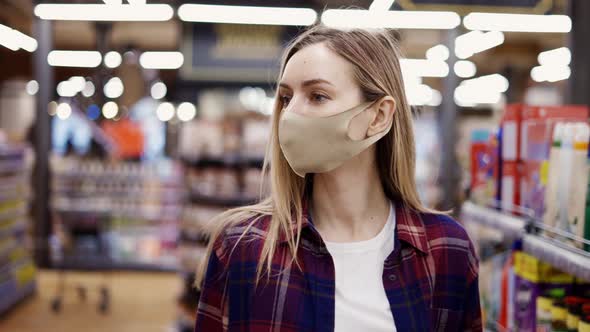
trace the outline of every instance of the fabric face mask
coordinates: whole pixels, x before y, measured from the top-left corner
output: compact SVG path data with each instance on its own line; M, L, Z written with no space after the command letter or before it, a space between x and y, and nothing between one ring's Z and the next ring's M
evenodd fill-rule
M346 111L328 117L311 117L300 115L292 111L282 112L279 124L279 140L280 146L290 166L298 176L303 177L308 173L321 173L331 171L366 149L388 133L391 127L376 135L360 140L352 140L349 135L349 127L353 118L371 106L375 102L367 102Z

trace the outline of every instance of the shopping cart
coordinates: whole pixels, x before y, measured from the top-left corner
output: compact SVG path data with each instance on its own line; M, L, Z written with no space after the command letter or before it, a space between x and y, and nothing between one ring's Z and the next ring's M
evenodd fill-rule
M66 282L68 271L85 271L102 272L102 281L97 289L99 298L98 303L98 311L104 314L108 313L110 305L109 271L113 270L113 261L110 256L108 235L105 235L105 229L109 224L110 219L107 214L99 213L90 213L78 211L59 212L53 211L53 231L49 241L52 266L58 271L56 293L51 302L51 308L54 313L58 313L62 310L65 294L71 287L75 290L80 301L85 302L88 297L88 288L78 282L73 287Z

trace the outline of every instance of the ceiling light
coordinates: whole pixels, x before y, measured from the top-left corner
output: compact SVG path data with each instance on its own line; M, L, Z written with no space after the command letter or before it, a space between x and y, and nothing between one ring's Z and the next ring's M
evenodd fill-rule
M69 118L72 112L71 107L68 103L61 103L57 106L56 112L57 116L62 120L65 120Z
M534 81L539 82L555 82L568 79L571 75L571 70L569 66L565 65L557 65L553 66L545 65L534 67L531 71L531 77Z
M200 4L184 4L179 7L178 14L181 20L191 22L223 23L242 24L276 25L297 26L308 26L314 24L317 19L317 14L313 9L305 8L269 7L246 6L210 5Z
M71 97L75 96L78 92L76 89L74 84L70 81L62 81L57 85L56 90L59 96L64 97Z
M473 55L498 46L504 43L505 38L503 33L499 31L493 31L485 33L478 31L472 31L456 38L455 43L455 52L458 58L465 59Z
M111 101L109 101L103 105L102 111L103 115L106 119L112 119L117 116L118 110L119 110L118 106L115 102Z
M477 87L466 85L461 85L455 89L454 95L454 99L457 105L465 107L470 106L474 106L477 104L495 104L501 101L502 96L502 92L495 90L481 90Z
M464 17L463 23L466 28L472 30L497 31L526 32L566 33L571 31L572 23L570 17L563 15L543 15L521 14L487 13L471 13Z
M373 0L369 8L369 10L371 10L385 11L389 10L395 1L396 0Z
M191 121L196 115L196 106L191 103L187 102L183 102L178 106L177 111L177 115L178 119L184 122Z
M151 86L150 93L153 99L159 100L165 97L167 92L167 88L165 84L162 82L156 82Z
M163 122L166 122L170 120L174 117L174 107L171 103L167 102L164 102L159 105L156 111L156 114L159 120Z
M123 94L124 90L123 82L122 82L120 78L116 77L113 77L105 84L104 89L104 93L107 98L109 98L113 99L118 98Z
M472 77L476 74L477 70L476 66L473 62L466 60L460 60L455 63L454 67L454 71L457 76L461 78L468 78Z
M49 20L65 20L88 21L169 21L173 16L174 12L171 6L166 4L154 4L136 5L116 4L112 5L100 4L38 4L34 10L34 14L42 19Z
M482 76L468 80L462 81L461 85L472 87L477 90L486 91L493 91L506 92L509 87L509 83L507 79L503 76L499 74L492 74L490 75Z
M412 76L425 77L444 77L448 76L449 72L449 67L447 63L443 61L438 61L423 59L400 59L400 63L403 74L405 71L404 77Z
M449 49L444 45L440 44L431 48L426 51L426 58L429 60L436 60L445 61L449 58L450 52L449 54Z
M351 9L332 9L324 12L321 19L324 24L331 27L344 28L384 28L407 29L452 29L456 27L460 24L460 18L458 14L454 12L432 11L374 11Z
M83 90L82 89L82 94L83 96L88 98L93 96L95 92L95 88L94 84L90 81L86 81L88 82L85 82Z
M99 66L102 60L102 57L100 53L96 51L72 51L54 50L49 53L47 60L50 66L67 67L81 67L94 68Z
M37 41L33 38L17 30L11 28L7 26L0 24L0 44L14 51L18 51L21 48L29 52L33 52L37 49L38 45Z
M155 52L145 52L140 55L139 61L142 67L148 69L178 69L183 65L184 61L184 57L182 53L178 52L171 52L157 51Z
M559 48L542 52L538 56L538 60L541 65L569 65L571 61L571 51L566 47Z
M113 51L109 51L111 52L106 53L104 57L104 63L106 67L111 68L117 68L122 62L122 57L120 53Z
M39 89L39 85L37 81L35 80L30 80L26 85L26 92L30 95L36 95Z

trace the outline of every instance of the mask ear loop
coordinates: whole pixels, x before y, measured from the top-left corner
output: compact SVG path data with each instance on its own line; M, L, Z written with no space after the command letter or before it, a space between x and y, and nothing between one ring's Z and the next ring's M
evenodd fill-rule
M354 139L350 136L350 127L353 120L360 114L368 109L373 106L383 98L384 97L382 97L370 102L366 102L362 104L360 105L362 105L366 104L367 105L361 108L351 117L349 122L348 125L346 135L349 140L354 141L362 141L366 139L370 139L370 137L366 137L362 139L358 140Z

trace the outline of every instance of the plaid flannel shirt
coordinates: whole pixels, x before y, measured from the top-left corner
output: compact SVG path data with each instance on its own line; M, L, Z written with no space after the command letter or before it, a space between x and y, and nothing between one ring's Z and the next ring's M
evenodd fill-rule
M333 260L305 210L300 245L296 255L302 270L295 264L290 264L292 258L285 236L281 236L273 259L272 272L269 280L265 274L256 288L255 283L256 269L270 218L264 218L258 221L232 251L237 240L245 229L246 222L226 229L214 245L214 249L208 263L208 269L202 287L195 328L195 332L238 331L260 332L264 331L289 332L302 331L327 332L334 331L335 307L335 276ZM394 250L385 261L382 279L385 291L390 304L397 331L482 331L478 284L478 261L472 243L463 227L447 216L414 212L400 202L396 202L396 228Z

